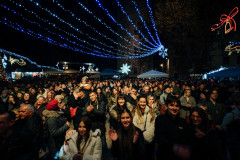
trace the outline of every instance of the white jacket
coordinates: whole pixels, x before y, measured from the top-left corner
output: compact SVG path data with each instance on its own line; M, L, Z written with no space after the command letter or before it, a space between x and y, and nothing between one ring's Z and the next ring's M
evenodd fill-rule
M90 135L89 138L86 143L87 143L85 148L83 152L84 152L83 156L83 160L101 160L102 152L102 145L100 135L98 131L97 130L94 132L90 131ZM77 142L78 133L75 134L71 136L73 137L70 138L68 150L66 154L58 158L61 160L72 160L72 158L78 151L76 142ZM82 146L83 145L83 141L80 145Z
M153 141L154 137L154 133L155 127L154 127L156 116L156 114L154 119L151 123L151 119L152 117L150 113L150 109L147 105L145 108L144 115L140 118L137 113L137 112L136 110L133 118L133 124L137 127L143 131L143 134L145 141L149 143Z

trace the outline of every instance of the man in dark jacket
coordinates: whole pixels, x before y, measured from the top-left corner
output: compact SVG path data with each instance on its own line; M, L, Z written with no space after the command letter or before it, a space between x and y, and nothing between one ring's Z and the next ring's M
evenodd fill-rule
M36 114L33 106L29 104L23 104L25 103L21 104L19 111L20 117L20 125L28 130L34 135L33 139L34 145L33 147L35 151L35 156L38 157L38 153L40 149L42 143L43 129L43 125L42 118L37 114Z
M15 159L22 160L34 160L35 158L34 151L34 147L33 149L34 144L32 139L33 135L22 127L16 127L15 122L15 114L12 112L0 109L0 146L1 160L17 160Z

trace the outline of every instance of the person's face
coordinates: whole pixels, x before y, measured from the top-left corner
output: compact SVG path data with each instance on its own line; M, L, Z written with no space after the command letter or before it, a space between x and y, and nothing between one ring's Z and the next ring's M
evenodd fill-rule
M199 126L201 124L202 120L203 119L199 116L198 111L197 113L196 111L192 113L191 118L192 121L195 126Z
M216 100L218 97L218 92L215 90L213 90L211 94L211 99Z
M101 89L97 89L97 93L100 94L101 93Z
M191 91L186 91L186 96L189 97L190 97L191 93Z
M121 122L124 128L128 128L130 125L132 120L129 114L130 113L125 113L127 112L121 114Z
M82 120L79 124L78 131L81 136L85 135L87 130L85 125L83 121Z
M17 93L17 97L20 98L22 98L23 94L22 96L22 93Z
M169 104L167 105L169 106L167 106L169 114L173 116L177 116L179 113L180 107L178 103L177 102L173 102Z
M173 85L171 86L175 86L175 82L170 83Z
M93 92L93 93L90 94L89 97L92 102L95 102L97 99L97 94Z
M149 87L145 87L144 90L145 93L149 93L150 88Z
M132 89L131 92L131 94L136 95L137 95L137 90L136 89Z
M14 123L11 123L8 119L9 114L7 113L3 114L1 114L0 117L0 135L4 135L13 124Z
M14 99L12 95L10 95L9 98L9 102L15 101L14 100Z
M57 102L60 103L62 102L62 99L60 98L56 98Z
M7 97L7 92L2 92L2 97Z
M14 87L14 91L17 92L19 91L19 88L18 87Z
M34 95L36 92L36 90L35 89L31 89L31 93Z
M201 89L199 90L203 90L204 89L204 85L202 83L199 88Z
M166 88L165 91L166 93L170 93L171 92L170 88Z
M37 105L42 105L44 103L44 99L41 97L37 99Z
M145 109L146 105L146 98L140 98L139 101L139 105L141 109Z
M52 98L52 93L50 92L48 92L47 95L48 98Z
M21 106L19 110L20 117L21 119L25 119L29 117L30 115L31 117L32 112L31 112L26 108L28 107L22 106Z
M24 94L24 100L29 100L30 96L29 94Z
M115 89L113 89L113 95L117 95L117 90Z
M149 104L153 104L154 102L154 97L150 97L148 101Z
M206 96L205 95L201 93L200 96L201 101L202 100L206 100Z
M123 98L119 98L118 100L118 104L121 106L123 106L125 103L125 99Z

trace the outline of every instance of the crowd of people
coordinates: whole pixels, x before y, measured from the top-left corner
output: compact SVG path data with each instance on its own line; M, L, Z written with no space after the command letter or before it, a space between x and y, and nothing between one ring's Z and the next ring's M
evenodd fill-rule
M110 159L129 160L155 160L179 160L183 159L196 160L239 160L238 152L240 148L240 105L239 80L215 80L187 79L183 80L175 79L160 79L154 80L150 79L96 80L91 80L83 76L81 80L68 77L56 79L39 79L9 82L0 85L0 151L2 160L50 160L54 159L67 160L106 160Z

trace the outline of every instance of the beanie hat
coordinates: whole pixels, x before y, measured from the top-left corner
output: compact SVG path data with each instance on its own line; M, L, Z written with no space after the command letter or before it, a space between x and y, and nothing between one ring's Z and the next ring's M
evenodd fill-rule
M56 110L58 107L58 101L56 100L51 100L47 105L47 107L46 105L47 110Z

